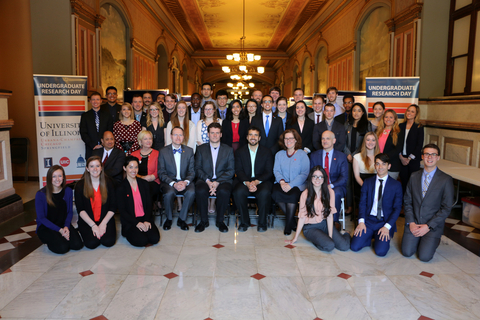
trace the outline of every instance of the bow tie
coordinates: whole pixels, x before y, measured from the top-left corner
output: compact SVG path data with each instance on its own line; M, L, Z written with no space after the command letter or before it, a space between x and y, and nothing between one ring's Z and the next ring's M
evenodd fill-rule
M180 153L181 154L182 153L182 149L180 148L178 149L173 149L173 154Z

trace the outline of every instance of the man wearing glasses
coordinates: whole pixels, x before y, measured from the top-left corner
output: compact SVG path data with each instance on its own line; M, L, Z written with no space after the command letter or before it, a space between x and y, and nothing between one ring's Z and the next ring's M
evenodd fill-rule
M355 102L354 96L350 94L346 94L343 98L343 105L345 112L338 115L333 119L341 124L345 124L348 120L348 116L351 112L353 105Z
M418 256L421 261L427 262L431 260L440 242L441 237L443 233L445 221L449 215L454 202L454 190L452 177L438 169L436 164L440 158L440 150L438 146L434 144L426 144L422 151L422 158L424 162L424 170L417 171L412 174L408 183L404 199L405 226L402 242L402 252L404 256L409 257L418 251Z
M224 90L219 90L216 94L217 115L217 117L223 120L226 118L227 110L228 93Z
M282 120L278 117L274 118L272 110L273 102L273 98L269 95L264 95L261 101L262 112L253 117L251 125L260 128L261 134L260 145L264 146L268 148L272 151L272 155L275 156L276 152L280 149L278 142L279 138L283 131L283 124Z
M114 123L119 120L119 115L121 111L121 105L117 103L117 91L116 87L112 86L109 86L106 90L107 103L101 105L101 109L107 111L111 114L112 118L112 122Z

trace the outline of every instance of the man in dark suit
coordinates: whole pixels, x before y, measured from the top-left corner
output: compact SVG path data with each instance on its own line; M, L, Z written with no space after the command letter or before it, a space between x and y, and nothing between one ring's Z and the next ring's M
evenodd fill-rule
M119 120L119 116L121 111L121 105L117 103L117 91L116 87L112 86L109 86L106 90L107 103L101 105L101 109L103 110L104 109L109 112L112 117L112 119L113 123L114 123Z
M319 124L323 119L324 99L324 97L318 94L315 94L313 98L313 112L312 112L307 115L310 119L314 121L315 124Z
M353 105L355 102L354 96L351 94L346 94L343 98L343 107L345 111L339 115L337 115L334 119L334 120L342 124L346 124L344 123L348 121L348 116L351 112Z
M101 100L101 96L99 92L95 92L91 95L90 100L92 107L93 108L81 115L80 126L80 135L85 144L85 158L87 159L91 156L94 149L102 148L101 141L104 131L113 131L113 123L111 115L105 111L102 112L100 108Z
M114 185L116 187L122 182L123 178L123 168L125 160L125 153L118 149L114 148L115 144L114 134L110 131L105 131L101 140L103 148L95 149L92 154L98 156L102 159L103 166L103 170L106 175L111 178Z
M267 224L266 217L271 205L271 197L273 170L273 156L268 148L259 145L260 138L260 129L253 126L249 128L247 138L248 144L238 149L235 155L235 169L236 177L233 193L234 200L240 214L240 224L237 230L242 232L246 231L250 225L249 215L247 206L248 204L248 196L255 196L257 201L259 219L257 229L258 232L263 232L267 230ZM254 165L252 169L252 162Z
M334 190L335 196L335 206L337 211L334 215L334 221L339 222L339 215L341 204L341 198L345 197L348 177L348 161L345 154L334 149L335 139L334 133L330 131L325 131L322 135L322 142L323 150L318 150L312 153L310 161L310 167L312 168L318 165L323 167L327 173L330 187Z
M134 94L132 100L132 107L134 111L134 119L140 122L140 124L144 127L146 127L146 112L143 111L143 100L142 96L138 94Z
M174 127L171 131L172 144L166 146L159 151L158 164L158 175L161 181L160 188L163 195L165 210L167 218L163 226L163 230L170 230L172 223L172 216L174 200L176 195L180 194L184 196L183 205L181 209L177 224L182 230L190 230L186 222L188 211L192 205L195 198L195 187L193 181L195 177L194 156L193 149L185 145L182 145L184 138L184 133L182 127Z
M255 126L261 130L260 137L261 135L260 145L264 146L270 149L274 156L280 148L278 142L279 138L283 131L283 125L282 121L279 117L273 118L272 108L273 104L273 98L269 95L265 95L262 99L262 112L253 117L251 124L253 126Z
M358 225L354 232L354 236L351 241L351 251L358 251L364 247L371 245L372 238L374 238L374 251L379 256L386 256L390 246L390 241L396 231L396 222L402 208L402 201L403 197L401 183L388 176L388 171L390 168L390 159L387 154L381 153L375 156L375 167L377 172L376 176L365 180L361 190L361 195L359 207L359 216Z
M417 171L412 174L408 183L404 199L405 226L402 242L402 252L405 257L411 257L417 250L420 261L429 262L433 257L438 246L444 229L445 220L449 215L454 202L454 189L452 177L438 169L436 165L438 160L440 160L440 150L436 144L426 144L422 151L422 158L424 162L424 170Z
M209 196L216 196L216 224L220 232L228 232L228 229L224 222L224 216L225 212L229 207L232 188L232 180L235 173L233 149L227 145L220 143L222 126L218 123L211 123L208 127L209 142L201 145L197 147L195 161L195 170L197 179L195 187L196 191L196 200L201 216L201 222L195 227L195 232L202 232L205 228L209 226L207 208L208 206Z
M227 109L228 95L227 91L223 90L220 90L216 93L217 117L223 120L225 120L227 113Z
M345 129L344 125L334 121L335 107L331 104L327 103L324 108L324 119L325 120L314 126L313 135L313 146L315 150L320 150L322 147L322 140L321 142L323 132L328 130L334 133L336 142L335 143L334 149L343 152L346 142L346 136Z

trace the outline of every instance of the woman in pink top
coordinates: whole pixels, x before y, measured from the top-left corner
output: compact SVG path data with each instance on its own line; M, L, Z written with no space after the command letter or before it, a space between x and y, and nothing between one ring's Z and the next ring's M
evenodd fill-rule
M303 227L304 236L317 247L320 251L331 251L335 248L341 251L345 251L349 249L350 245L350 235L347 231L343 236L333 225L333 214L336 213L334 192L328 185L328 180L323 178L327 176L325 170L320 166L316 166L311 169L306 182L307 185L300 198L300 205L298 215L299 219L295 236L293 240L286 240L287 243L292 244L296 242Z
M127 156L125 160L123 168L126 173L126 177L118 188L117 193L118 208L120 212L122 228L122 235L134 246L139 247L143 247L149 244L155 244L159 242L160 238L159 230L154 223L152 213L152 203L149 185L147 181L143 179L137 179L139 160L133 156Z

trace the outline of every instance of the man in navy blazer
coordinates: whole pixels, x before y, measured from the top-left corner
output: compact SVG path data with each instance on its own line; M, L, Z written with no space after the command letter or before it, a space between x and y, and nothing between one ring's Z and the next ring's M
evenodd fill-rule
M336 141L334 132L326 130L322 135L322 145L323 149L318 150L312 153L310 160L310 169L318 165L323 167L327 171L329 178L329 185L334 190L335 196L335 206L337 211L334 215L334 221L338 223L341 203L341 198L345 197L348 177L348 161L346 155L342 152L333 149ZM326 159L328 159L328 167L327 164Z
M379 256L386 256L390 246L390 241L396 231L396 220L398 219L402 206L403 195L401 183L388 176L388 171L391 167L389 155L382 153L375 155L375 167L377 172L376 176L365 180L361 190L361 195L359 207L359 216L358 225L354 232L354 236L351 241L351 251L358 251L364 247L371 245L372 237L374 240L374 251Z
M258 127L261 131L261 136L260 145L264 146L270 149L273 156L281 149L278 142L280 136L283 132L283 124L282 120L278 117L274 118L272 110L273 102L273 98L269 95L265 95L262 99L262 112L253 117L250 125ZM266 126L268 126L268 136L266 131Z
M175 127L170 131L172 142L173 143L159 150L158 165L158 176L161 181L160 188L163 195L165 210L167 218L163 226L164 231L171 228L173 216L173 205L175 197L179 194L184 196L183 205L176 224L183 230L187 231L189 228L186 222L188 211L194 202L195 196L195 187L193 181L195 177L194 158L194 153L192 148L182 144L184 140L184 133L182 127Z

